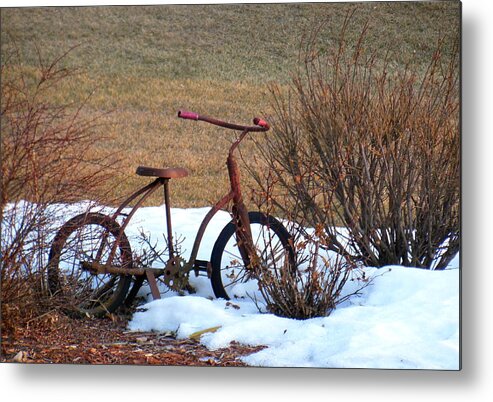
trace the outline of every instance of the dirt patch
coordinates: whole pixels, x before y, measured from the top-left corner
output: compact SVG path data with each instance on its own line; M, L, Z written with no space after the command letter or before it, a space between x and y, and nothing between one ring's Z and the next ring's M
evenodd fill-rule
M169 334L164 334L153 332L130 332L126 330L126 321L121 318L113 316L105 319L73 319L58 313L50 313L33 321L12 333L7 334L2 332L2 344L0 362L10 362L44 364L98 364L188 366L246 366L239 358L258 351L264 347L248 347L233 342L226 348L211 351L196 341L188 339L179 341Z

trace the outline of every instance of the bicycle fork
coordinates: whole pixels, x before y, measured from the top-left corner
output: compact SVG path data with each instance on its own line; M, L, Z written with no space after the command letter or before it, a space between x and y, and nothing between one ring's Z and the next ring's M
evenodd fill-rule
M231 186L231 192L233 201L233 205L232 209L234 222L235 222L238 247L245 267L249 268L252 264L252 257L254 263L256 254L249 220L248 211L243 201L241 190L239 168L233 153L237 146L248 132L249 131L245 130L233 145L230 150L227 161L227 165Z

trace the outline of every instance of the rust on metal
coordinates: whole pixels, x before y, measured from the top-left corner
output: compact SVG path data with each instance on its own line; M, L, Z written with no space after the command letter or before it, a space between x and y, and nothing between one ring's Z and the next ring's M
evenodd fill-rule
M196 113L183 110L178 110L178 117L185 119L195 120L199 120L207 122L214 125L234 130L252 132L264 132L269 130L270 128L269 124L263 120L259 118L254 118L253 122L256 126L248 126L230 123L210 117L202 115Z
M182 178L188 176L188 171L185 169L180 167L174 168L156 168L144 166L139 166L136 170L136 174L142 176L158 177L167 179L176 178Z
M169 193L169 179L165 179L163 184L164 188L164 194L166 214L167 233L168 247L169 254L170 258L174 256L174 249L172 237L171 209Z
M144 268L127 268L119 266L115 266L107 264L103 264L93 261L94 262L83 261L81 264L82 269L88 271L93 274L107 274L130 275L142 275L146 272Z
M214 215L220 210L224 209L231 200L233 202L232 213L234 222L237 227L236 231L241 255L247 266L250 260L249 256L255 256L248 212L244 204L241 189L239 168L234 156L234 152L240 143L249 132L260 132L269 130L269 126L264 120L254 119L255 126L246 126L234 124L189 112L179 112L179 117L195 120L202 120L226 128L243 131L232 144L228 152L227 165L231 186L229 192L211 208L202 221L195 238L189 261L183 265L172 266L168 265L168 270L173 271L169 278L178 274L187 275L194 267L199 248L206 229ZM169 179L185 177L189 174L185 168L156 168L144 166L139 166L136 171L137 175L155 177L154 181L136 191L123 202L112 216L112 220L123 214L122 211L137 199L130 212L126 215L121 227L119 236L113 246L107 263L103 264L82 262L84 269L97 274L105 273L144 276L145 275L149 283L154 300L160 298L159 292L156 281L156 276L165 273L163 269L120 267L111 264L114 257L122 234L135 213L143 204L145 200L151 196L158 187L163 186L166 212L166 224L170 264L176 263L172 232L170 195L169 190ZM211 264L207 261L207 274L210 278L212 270Z
M160 185L162 185L164 179L158 177L156 180L136 191L123 202L111 217L115 220L129 204L138 197L141 196L141 197L134 206L131 211L126 217L122 225L121 224L120 232L115 242L112 247L107 263L110 265L116 253L117 248L118 248L121 236L131 219L135 213L141 206L146 199L152 195Z
M223 209L233 198L233 192L231 192L226 195L211 208L202 221L195 238L191 253L190 258L188 262L185 266L185 271L188 272L192 270L197 256L200 245L202 239L206 229L210 221L213 217L218 211Z
M145 275L146 273L147 280L151 289L151 293L153 297L154 300L158 300L161 298L159 290L157 286L156 278L154 273L150 270L145 270Z

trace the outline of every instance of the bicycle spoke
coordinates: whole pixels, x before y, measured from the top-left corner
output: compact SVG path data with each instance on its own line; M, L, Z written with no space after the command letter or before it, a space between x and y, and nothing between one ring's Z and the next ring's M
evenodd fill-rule
M238 276L235 280L233 280L227 284L226 283L225 288L231 287L237 284L238 283L243 283L244 281L244 279L247 275L247 271L248 270L244 269L240 271L244 274L242 276Z
M272 271L277 275L281 268L283 267L286 256L285 246L275 230L263 223L254 222L251 227L253 252L255 252L260 264L260 268ZM236 234L236 230L234 230L222 251L221 283L224 289L232 289L227 292L235 294L234 289L236 285L254 280L256 275L250 267L246 267L240 251Z
M113 249L113 260L112 265L124 267L131 261L131 253L128 241L125 235L120 236L118 223L103 215L95 213L87 215L78 215L64 225L57 234L58 238L51 253L56 260L57 265L49 264L49 272L48 277L50 289L64 300L67 306L72 306L71 311L78 314L93 313L100 315L113 309L119 304L126 293L130 284L130 277L110 274L99 274L83 269L82 263L90 263L107 264ZM117 246L117 237L121 237ZM127 254L122 254L123 250Z

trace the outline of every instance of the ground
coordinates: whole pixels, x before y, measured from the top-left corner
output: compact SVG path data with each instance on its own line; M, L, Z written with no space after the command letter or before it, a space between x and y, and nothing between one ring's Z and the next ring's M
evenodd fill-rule
M249 347L233 343L227 348L210 351L197 341L189 339L177 340L172 335L153 332L141 333L131 332L126 329L126 320L119 316L113 316L102 319L91 318L81 319L70 318L57 312L52 312L36 319L27 325L16 330L15 334L2 332L2 344L0 362L11 362L49 364L113 364L187 366L246 366L238 358L262 349L262 347Z

